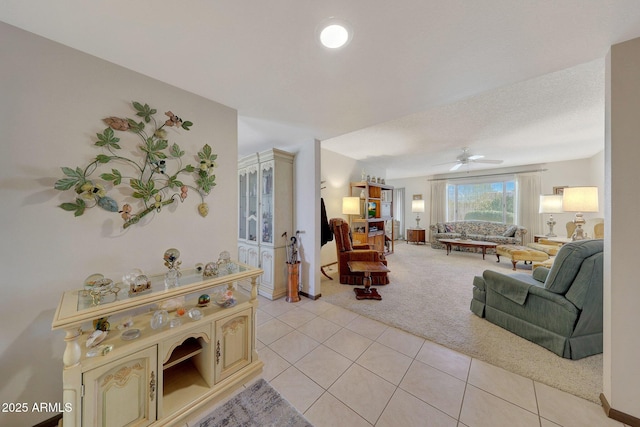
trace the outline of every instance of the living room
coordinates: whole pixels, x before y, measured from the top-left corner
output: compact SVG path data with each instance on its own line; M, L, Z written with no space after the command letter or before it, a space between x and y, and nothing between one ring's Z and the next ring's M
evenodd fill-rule
M91 56L3 23L0 27L3 41L3 92L6 96L2 125L7 142L2 160L3 206L3 258L6 271L2 302L3 320L13 326L3 331L2 350L3 402L60 400L61 376L64 335L50 330L56 303L64 291L80 287L83 279L96 271L120 277L123 270L138 267L151 271L162 270L162 252L171 246L180 248L186 261L199 262L217 258L219 253L236 247L236 230L226 220L235 217L238 146L238 111L202 97ZM207 218L199 218L195 197L156 215L153 220L122 232L119 214L116 221L95 210L77 218L57 207L67 199L53 188L62 166L75 167L97 154L91 138L105 128L101 120L108 114L128 115L131 101L147 102L161 112L172 111L194 122L191 132L170 132L192 151L209 142L218 156L217 184L207 201L211 209ZM613 259L610 280L624 297L613 295L607 306L608 313L615 312L608 333L611 340L607 354L603 390L616 408L639 417L633 410L639 392L632 371L638 346L632 331L638 315L624 303L637 295L632 285L633 261L627 257L633 252L633 233L613 227L612 223L629 224L637 202L628 183L634 181L635 136L626 134L619 145L589 159L544 164L541 178L544 192L552 192L554 186L597 185L601 189L601 209L612 230L608 243ZM296 147L284 148L297 153L296 175L297 227L308 231L300 237L307 257L303 290L312 296L321 294L319 265L324 264L326 249L320 250L315 228L319 222L319 196L324 198L331 216L341 216L340 203L351 181L358 180L363 168L383 176L371 166L345 157L335 157L307 138ZM420 194L429 202L430 188L427 176L414 179L387 180L392 186L405 188L407 195ZM7 423L34 424L52 415L31 413L27 417L8 414ZM415 219L406 207L405 221L409 226ZM332 184L321 192L319 182L324 180ZM557 215L559 227L570 215ZM426 211L421 225L430 223Z

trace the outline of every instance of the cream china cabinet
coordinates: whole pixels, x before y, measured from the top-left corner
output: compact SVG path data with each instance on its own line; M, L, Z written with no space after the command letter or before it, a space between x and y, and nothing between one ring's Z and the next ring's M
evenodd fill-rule
M259 284L259 294L273 300L287 295L286 248L288 241L282 236L285 231L290 238L293 234L293 170L294 154L276 149L272 149L241 158L238 164L239 178L239 211L238 256L239 261L254 266L262 268L264 272Z
M66 331L66 347L63 357L63 403L73 409L63 414L63 427L90 426L155 426L174 425L218 398L225 392L243 383L261 371L263 365L256 352L257 279L262 273L261 269L234 262L229 270L214 277L204 278L195 270L183 270L179 286L165 290L163 274L150 277L151 290L131 297L123 287L117 294L107 293L99 300L87 296L83 289L64 292L53 320L52 329ZM179 320L155 329L151 328L151 319L158 305L183 298L185 310L198 309L180 316L182 310L170 311L168 320ZM87 348L85 344L93 331L93 322L104 317L111 325L106 338L97 347ZM223 307L216 302L216 292L234 289L235 306ZM116 326L123 318L134 323L122 331ZM99 356L89 357L88 350L105 348L111 351L99 352ZM205 306L199 298L203 294L211 295L211 302ZM124 332L140 330L139 337L132 339Z

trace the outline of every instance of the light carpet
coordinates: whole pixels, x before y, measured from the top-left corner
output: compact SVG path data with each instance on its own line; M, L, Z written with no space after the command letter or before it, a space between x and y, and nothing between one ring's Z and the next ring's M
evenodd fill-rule
M262 427L266 426L283 427L312 427L311 423L262 378L255 383L212 412L201 419L193 425L200 427L219 427L223 426Z
M352 285L340 285L336 271L331 272L332 280L323 278L321 291L323 300L370 318L401 329L472 357L599 404L599 395L602 391L602 354L574 361L562 358L542 347L505 330L473 314L469 308L472 297L473 277L489 269L509 274L513 272L510 260L503 259L497 264L495 255L487 255L484 261L481 254L455 251L447 256L445 250L433 249L428 245L415 245L397 241L394 254L387 256L390 272L390 285L376 287L382 296L382 300L356 300ZM518 263L518 272L531 272L531 266Z

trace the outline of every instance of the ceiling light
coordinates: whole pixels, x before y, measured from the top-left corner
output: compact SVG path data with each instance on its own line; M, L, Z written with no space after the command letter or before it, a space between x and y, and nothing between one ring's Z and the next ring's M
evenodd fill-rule
M348 44L352 37L349 25L333 18L330 18L321 24L318 36L321 44L325 47L331 49L338 49Z

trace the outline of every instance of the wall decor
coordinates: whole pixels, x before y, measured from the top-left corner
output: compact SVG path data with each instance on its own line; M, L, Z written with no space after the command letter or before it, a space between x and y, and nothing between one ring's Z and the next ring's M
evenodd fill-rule
M556 195L563 195L565 187L566 188L568 187L566 186L554 186L553 189L553 194Z
M61 167L65 177L56 181L54 188L61 191L74 189L76 196L75 201L63 203L59 206L64 210L74 212L74 216L80 216L89 208L98 206L110 212L119 213L124 221L123 228L137 223L142 218L153 211L160 212L164 206L171 204L178 200L182 202L187 198L190 189L200 196L198 211L204 218L208 213L209 209L204 199L216 184L213 172L217 157L207 143L197 154L198 165L183 164L185 152L175 143L169 145L167 127L189 131L193 123L182 119L169 111L165 112L166 120L159 124L155 117L157 110L148 105L133 101L132 105L138 117L143 119L139 122L130 118L109 117L102 120L109 126L101 133L96 134L97 139L94 144L103 150L84 168ZM137 149L122 145L115 132L129 132L137 135L140 139ZM125 187L125 203L120 204L106 193L117 187ZM110 169L99 174L99 180L91 176L99 169L108 165ZM140 158L131 159L132 155ZM191 178L188 182L184 178Z

